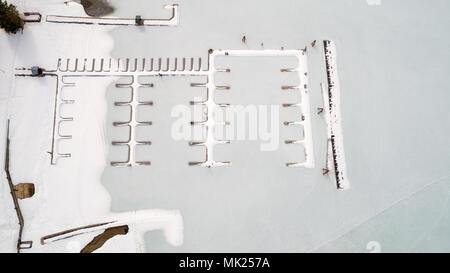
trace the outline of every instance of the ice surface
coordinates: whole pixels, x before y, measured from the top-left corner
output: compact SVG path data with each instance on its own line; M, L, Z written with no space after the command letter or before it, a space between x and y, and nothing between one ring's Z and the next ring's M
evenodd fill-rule
M448 178L450 174L449 71L450 39L448 33L450 2L439 0L433 2L390 0L373 6L374 1L236 1L208 1L192 0L179 3L179 25L175 27L108 27L44 23L27 25L22 36L7 37L0 32L0 125L11 119L11 170L14 182L33 182L37 185L34 198L20 201L25 219L24 240L34 240L34 251L76 251L88 241L87 237L45 246L38 245L41 236L62 230L115 218L131 222L133 211L142 210L152 216L161 209L164 221L175 225L131 224L132 233L112 239L100 251L293 251L371 251L367 247L379 243L382 251L447 251L450 244L448 233ZM149 167L115 168L109 166L109 162L122 154L111 149L110 141L121 134L112 129L112 122L126 115L113 106L113 101L126 95L118 94L114 84L117 79L79 80L74 95L78 103L74 110L74 140L63 147L72 151L73 157L53 167L49 166L54 87L52 79L12 79L13 67L37 65L54 68L58 58L145 57L202 57L206 65L208 49L301 49L315 40L333 39L337 47L343 129L348 175L352 182L351 190L337 191L332 181L321 173L326 161L326 123L314 110L322 105L320 83L326 83L323 48L318 45L307 49L314 149L316 169L287 168L283 165L293 152L285 144L273 152L261 152L258 141L236 141L229 145L219 145L215 154L222 160L232 160L232 167L210 169L189 167L186 162L203 159L203 151L188 146L188 141L174 141L171 137L171 110L174 105L185 104L202 94L202 90L189 87L199 80L185 77L151 79L156 86L142 95L154 100L154 107L140 113L155 124L146 131L137 132L138 136L153 141L153 145L137 153L153 163ZM271 84L291 79L270 72L281 60L238 60L234 65L242 77L230 74L229 85L237 87L220 98L233 103L258 104L289 102L295 97L277 95ZM111 16L135 16L163 18L168 14L160 2L110 0L116 11ZM16 220L9 194L2 186L2 215L9 215L0 222L1 251L11 251L15 243ZM21 9L77 15L82 12L81 6L50 1L14 1ZM5 133L0 129L0 147L3 152ZM296 132L281 131L281 141ZM154 230L142 236L144 230ZM245 92L241 97L236 91Z
M145 207L180 208L185 220L185 244L180 248L173 248L152 236L146 237L150 251L313 251L323 244L348 232L429 183L449 174L450 141L447 136L450 131L448 102L450 98L447 91L449 64L443 61L449 58L448 46L450 41L447 33L449 3L444 0L426 4L422 1L382 1L380 5L370 5L365 1L331 1L213 1L192 1L180 4L180 26L168 29L114 29L111 33L114 38L113 56L205 56L208 48L233 49L302 48L313 40L332 39L336 42L341 90L342 118L348 175L353 187L348 192L337 192L330 180L322 177L320 161L325 166L326 142L325 126L321 117L313 116L314 147L317 164L316 170L290 170L281 166L283 150L264 153L259 151L257 144L243 141L220 147L217 152L234 163L231 168L209 170L189 168L183 164L192 152L184 144L171 142L167 124L151 136L155 142L152 155L155 163L164 161L164 168L155 165L147 169L125 170L105 169L102 182L112 194L112 210L119 211ZM320 84L326 82L322 47L308 47L311 109L322 106ZM173 94L166 106L187 102L182 98L191 90L181 85L167 90ZM116 12L118 16L139 11L158 12L151 4L145 6L141 0L139 7L122 5ZM271 91L259 88L248 90L242 99L255 97L255 104ZM366 244L374 238L367 232L362 235L363 246L358 251L367 251ZM167 114L162 113L154 115L155 124L163 122ZM420 222L422 217L407 209L413 222ZM230 81L230 86L246 81L241 78ZM155 95L155 101L167 101L166 97ZM406 232L405 238L413 238L417 233ZM339 251L352 251L343 244ZM134 37L134 43L128 43L126 37ZM123 183L132 190L123 192ZM243 34L248 39L245 45L241 40ZM389 228L390 219L382 224Z

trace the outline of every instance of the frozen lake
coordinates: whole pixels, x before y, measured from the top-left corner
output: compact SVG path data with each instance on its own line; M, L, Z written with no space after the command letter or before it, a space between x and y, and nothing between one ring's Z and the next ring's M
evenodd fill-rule
M142 110L142 120L152 120L154 125L139 132L142 138L151 140L153 145L138 151L140 157L152 162L151 166L127 168L108 167L103 171L102 182L112 196L112 210L118 212L149 208L180 209L184 222L184 244L180 247L169 246L160 232L148 232L145 237L148 251L169 251L268 252L291 251L368 251L367 244L372 241L379 242L382 251L449 251L450 132L450 79L450 38L448 34L450 4L447 0L423 1L381 0L381 5L369 5L365 0L277 1L208 1L193 0L180 2L180 24L175 27L130 27L116 28L110 32L114 40L113 57L202 57L206 63L208 49L301 49L315 40L331 39L336 42L341 92L343 129L348 174L352 184L349 191L337 191L330 179L322 175L326 154L326 126L322 117L316 114L316 108L322 106L320 83L326 81L322 47L308 48L309 89L310 93L314 150L316 165L315 169L285 168L284 163L297 157L297 152L281 143L293 133L280 128L280 145L277 151L261 152L257 141L235 141L228 145L219 145L216 154L219 159L232 161L232 167L208 169L188 166L187 162L204 159L202 148L188 147L188 141L174 141L171 136L171 126L176 119L171 117L171 109L178 104L188 105L190 100L203 94L201 89L189 87L190 83L200 81L193 77L167 77L150 79L155 87L141 92L140 96L153 100L155 106ZM278 71L293 60L257 57L223 60L232 70L229 77L222 80L233 87L219 96L222 101L234 104L278 105L296 99L276 87L291 80ZM146 18L165 18L171 14L158 3L141 0L133 2L110 0L116 10L113 15L131 17L138 14ZM112 122L126 119L128 114L112 104L124 94L112 85L108 91L108 141L123 139L123 132L112 127ZM124 152L110 147L108 161L119 159ZM295 113L282 113L279 119L290 120ZM246 45L241 41L243 34L247 39Z

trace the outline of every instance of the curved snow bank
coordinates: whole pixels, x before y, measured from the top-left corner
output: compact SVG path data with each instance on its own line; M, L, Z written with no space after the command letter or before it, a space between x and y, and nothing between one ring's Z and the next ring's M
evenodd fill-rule
M131 212L120 213L111 218L117 219L118 223L131 223L136 225L141 237L146 231L158 230L162 230L165 236L167 242L174 246L180 246L183 242L183 220L180 211L176 210L171 211L158 209L150 209L148 210L142 210Z

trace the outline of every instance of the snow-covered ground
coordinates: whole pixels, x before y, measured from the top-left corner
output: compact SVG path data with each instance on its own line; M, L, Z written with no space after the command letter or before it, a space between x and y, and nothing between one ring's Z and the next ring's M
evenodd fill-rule
M8 36L0 30L0 149L4 152L6 120L11 119L11 173L14 183L29 182L36 184L36 193L32 198L19 201L26 220L22 240L33 240L33 252L77 252L100 232L101 228L67 239L40 244L41 237L76 227L111 221L118 225L129 224L130 233L110 239L99 251L256 251L366 251L375 246L387 251L419 251L448 249L449 165L450 143L448 79L449 39L447 33L449 4L447 0L437 0L432 4L417 0L365 1L289 1L220 1L192 0L179 3L180 18L176 27L122 27L45 22L45 14L86 16L80 5L59 0L10 0L22 11L40 11L43 15L43 23L27 24L23 34ZM154 125L149 137L154 144L147 156L152 159L152 167L118 168L108 164L114 157L110 143L118 134L111 132L113 118L127 116L110 110L115 95L108 94L117 79L112 77L72 79L77 85L63 90L63 95L76 102L63 108L64 113L74 117L74 121L64 125L64 131L73 135L73 139L60 141L57 148L73 155L50 165L55 87L55 78L13 77L13 67L39 66L54 70L59 58L132 58L178 56L205 57L209 49L261 50L268 49L301 49L317 38L316 48L308 47L308 86L315 169L286 168L284 157L293 151L282 145L278 151L262 153L252 141L237 141L216 149L217 160L232 160L232 167L207 169L188 166L187 162L200 153L192 152L186 143L173 141L170 135L170 109L176 104L188 104L194 96L189 79L157 77L150 97L155 103L151 117ZM320 168L325 167L327 146L326 125L314 109L322 106L320 83L326 83L323 47L318 46L323 39L332 39L337 44L342 123L348 176L353 184L348 191L339 191ZM280 93L277 80L289 80L286 75L274 76L273 67L296 67L289 60L256 58L234 62L231 56L220 61L221 65L231 63L230 90L216 98L222 102L279 104L298 100ZM0 251L15 252L18 225L3 169L0 178ZM168 13L158 1L137 0L133 1L109 0L117 9L112 16L131 18L137 13L146 18L167 18ZM5 159L1 152L0 163Z
M1 30L0 35L0 57L1 125L1 151L5 150L4 144L7 118L11 120L10 133L11 143L10 147L11 155L10 166L13 183L30 182L35 184L36 191L34 197L19 201L25 220L22 240L33 240L33 248L22 252L78 251L99 232L94 232L74 237L70 240L40 244L40 238L46 235L82 226L114 220L118 224L129 224L130 232L126 235L113 238L98 251L116 251L133 252L145 250L141 233L149 230L160 229L166 234L168 243L179 245L183 240L183 220L179 211L156 210L145 210L123 213L111 213L109 208L110 204L110 196L100 183L102 171L106 164L106 154L108 145L103 137L106 112L106 88L113 79L77 81L77 86L70 90L64 90L64 95L76 101L71 107L62 110L76 117L65 130L70 130L73 139L59 144L60 149L85 151L81 153L74 153L70 161L62 161L50 166L50 154L55 93L55 79L50 77L40 78L14 78L14 67L30 67L36 65L48 69L56 68L56 61L61 57L67 58L96 56L107 58L112 47L112 40L106 33L112 27L58 24L48 23L44 20L40 23L28 23L22 34L8 36ZM18 226L12 201L4 174L1 178L1 196L2 210L0 222L0 251L15 252ZM62 1L52 1L9 1L17 5L19 11L39 11L45 19L45 14L59 14L79 16L86 16L82 7L74 3L66 4ZM4 152L1 157L3 167Z
M1 210L0 225L0 248L2 251L15 252L19 227L19 226L8 184L4 170L5 158L4 152L6 149L6 134L8 110L8 104L10 96L13 74L13 67L15 55L14 45L17 43L17 39L13 38L9 38L5 32L1 30L0 35L0 90L0 140L0 149L1 153L0 160L0 164L2 167L0 171L0 206Z

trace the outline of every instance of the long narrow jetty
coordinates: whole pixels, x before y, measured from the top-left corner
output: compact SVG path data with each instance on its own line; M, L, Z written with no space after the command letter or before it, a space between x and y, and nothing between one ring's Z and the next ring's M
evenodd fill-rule
M350 185L347 176L343 137L341 120L340 99L340 90L338 74L337 70L336 49L335 45L333 41L325 40L324 42L324 46L326 69L327 75L328 89L325 93L324 106L327 111L328 135L329 140L331 143L332 156L334 168L335 181L338 189L348 189Z

